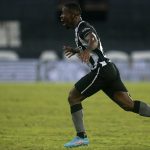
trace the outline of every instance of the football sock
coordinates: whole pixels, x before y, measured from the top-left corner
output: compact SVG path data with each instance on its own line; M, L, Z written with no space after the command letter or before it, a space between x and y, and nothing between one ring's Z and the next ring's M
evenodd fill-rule
M81 104L77 104L72 106L71 107L71 113L73 122L78 136L82 137L80 136L84 137L81 135L85 135L81 133L85 133L85 131L83 119L82 105ZM79 132L81 134L78 135Z
M82 138L87 138L87 136L85 132L81 132L77 133L77 137L78 136Z
M147 104L143 102L139 101L134 101L134 108L133 112L137 113L142 116L149 117L150 117L150 105Z

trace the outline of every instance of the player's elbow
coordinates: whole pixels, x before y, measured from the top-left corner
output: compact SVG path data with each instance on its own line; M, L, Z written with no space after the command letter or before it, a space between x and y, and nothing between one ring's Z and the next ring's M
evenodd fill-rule
M98 46L98 42L96 40L93 45L93 49L96 49Z
M97 48L98 47L98 43L99 42L95 41L90 44L91 50L93 50Z

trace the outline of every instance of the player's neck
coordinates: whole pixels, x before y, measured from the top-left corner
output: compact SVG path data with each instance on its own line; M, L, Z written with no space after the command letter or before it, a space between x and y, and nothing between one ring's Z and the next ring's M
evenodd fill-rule
M78 25L82 20L81 16L80 18L79 16L76 20L75 25L75 29Z

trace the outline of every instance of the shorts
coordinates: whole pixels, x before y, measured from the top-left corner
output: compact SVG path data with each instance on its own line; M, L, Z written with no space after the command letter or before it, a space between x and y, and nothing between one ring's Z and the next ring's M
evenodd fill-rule
M75 84L75 88L83 95L87 97L91 96L92 95L101 90L106 94L112 99L115 92L120 91L127 92L127 90L125 86L121 80L119 71L118 70L114 63L108 63L107 65L103 67L99 67L96 69L92 71L83 77Z

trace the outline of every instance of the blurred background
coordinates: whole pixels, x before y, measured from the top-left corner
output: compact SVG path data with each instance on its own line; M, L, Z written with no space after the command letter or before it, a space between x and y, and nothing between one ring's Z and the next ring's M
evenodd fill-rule
M69 60L64 57L62 49L63 45L68 45L75 46L74 39L74 30L67 30L61 26L59 19L61 7L63 3L70 2L70 0L0 0L0 81L43 81L60 82L76 81L89 71L87 67L83 64L78 62L76 56ZM119 68L123 79L131 81L144 81L150 80L150 16L149 18L150 11L149 7L150 5L150 1L146 0L128 0L124 1L116 0L73 0L80 4L83 11L82 15L83 19L91 23L96 29L100 37L105 52L116 64Z

